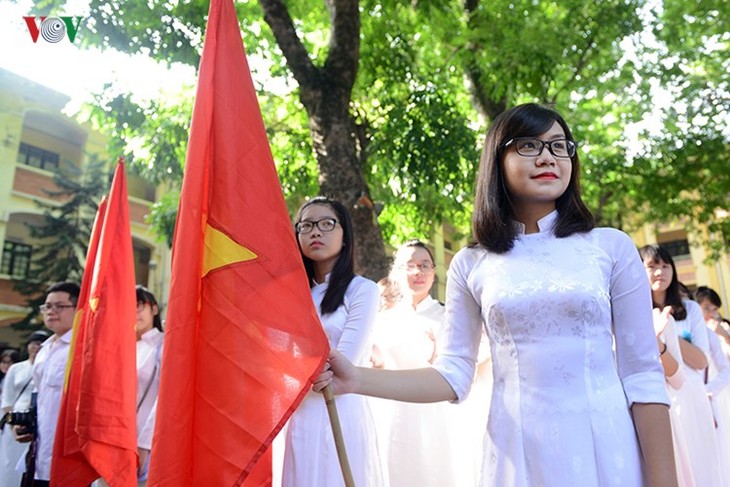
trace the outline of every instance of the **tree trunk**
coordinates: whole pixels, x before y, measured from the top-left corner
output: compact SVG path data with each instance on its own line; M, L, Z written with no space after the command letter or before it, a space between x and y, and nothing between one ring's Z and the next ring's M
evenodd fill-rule
M320 172L320 193L341 201L351 212L355 232L357 272L375 280L387 275L388 265L381 233L357 152L357 140L349 109L353 86L356 78L359 61L359 46L360 24L358 0L328 0L332 22L328 55L323 67L315 67L297 34L287 8L281 0L258 0L264 11L264 19L270 27L300 88L299 96L309 116L309 125Z
M491 90L491 86L487 86L484 82L477 54L478 48L471 41L464 46L464 49L466 54L465 59L464 69L466 76L468 89L472 100L472 104L482 117L486 120L490 122L507 109L507 96L503 94L496 99L489 94ZM471 30L475 30L472 19L472 17L479 6L480 0L465 0L464 5L465 12L467 16L467 24Z
M356 150L354 131L347 107L349 100L333 92L324 95L323 101L317 104L319 110L313 114L309 109L310 126L320 170L320 189L322 194L341 201L349 209L353 219L356 245L356 261L359 272L368 277L375 280L385 276L388 271L382 235L373 206L368 186L365 180Z

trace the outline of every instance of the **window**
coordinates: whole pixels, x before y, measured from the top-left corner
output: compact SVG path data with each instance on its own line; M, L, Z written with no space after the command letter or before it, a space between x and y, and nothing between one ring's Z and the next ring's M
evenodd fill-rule
M19 164L23 164L47 170L57 170L59 165L60 155L25 143L20 143L17 161Z
M30 245L9 241L4 242L2 258L0 265L0 273L9 275L18 278L23 278L27 277L29 273L32 247Z
M672 257L686 256L690 254L689 242L685 239L681 240L675 240L667 242L662 242L660 243L669 253Z
M133 251L135 266L136 283L147 286L148 284L150 267L149 263L151 259L151 249L135 241L133 244Z

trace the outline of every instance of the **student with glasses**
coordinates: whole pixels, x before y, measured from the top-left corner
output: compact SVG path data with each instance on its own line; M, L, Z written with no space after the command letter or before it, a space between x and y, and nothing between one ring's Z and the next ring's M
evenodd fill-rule
M154 430L163 346L163 330L159 306L153 293L143 286L136 285L137 309L136 333L137 337L136 353L137 373L137 413L136 417L138 449L140 460L140 464L138 468L138 483L140 487L146 484L152 440Z
M388 277L384 277L377 282L380 294L380 303L379 312L384 311L393 307L401 300L401 293L398 284L396 283Z
M695 300L700 307L708 330L709 348L709 366L705 377L706 381L705 386L713 410L716 427L715 431L717 438L721 465L730 457L730 359L730 344L726 340L730 338L724 325L725 321L719 313L722 303L720 296L715 290L706 286L699 286L695 292ZM730 485L730 478L725 474L726 485Z
M156 418L156 412L160 378L160 371L163 349L163 329L159 305L153 293L141 284L135 287L137 306L135 329L137 338L136 347L137 387L136 418L137 445L139 457L139 464L137 470L137 487L146 487L150 459L152 442ZM91 487L104 487L109 486L104 479L97 479Z
M476 485L479 477L483 433L475 431L474 422L484 418L487 405L484 392L484 380L474 387L468 401L457 406L443 402L426 404L375 400L373 406L379 437L379 445L385 457L386 472L390 485L417 485L421 487L452 485ZM430 295L435 281L435 260L429 248L419 240L409 240L396 249L389 277L402 291L402 298L392 309L378 313L373 351L373 366L396 371L431 366L442 338L444 322L444 306Z
M411 368L414 360L421 365L432 363L436 349L436 337L441 333L443 314L443 305L429 295L435 280L435 264L430 250L420 240L412 240L401 245L395 253L394 260L388 279L400 290L399 299L388 312L381 312L378 316L377 333L373 353L380 356L380 362L372 364L377 367L392 368ZM404 340L410 342L407 356L402 358L411 365L405 366L401 363L400 354L396 349ZM417 324L402 318L419 318Z
M49 485L52 455L57 422L61 404L66 364L69 352L74 316L80 290L79 284L72 282L60 282L52 285L46 291L45 303L40 308L45 326L54 333L44 341L34 363L33 380L37 397L37 434L29 434L22 431L19 426L14 426L13 430L17 440L21 442L36 441L31 450L35 450L35 461L30 463L34 470L23 473L23 486L43 487Z
M494 382L483 456L481 486L548 487L578 486L675 487L677 483L664 379L654 332L650 292L635 246L627 235L611 228L594 228L594 218L581 200L579 188L579 159L572 133L562 116L553 110L533 103L510 108L495 119L487 132L477 180L473 219L473 244L458 252L450 263L447 284L444 339L432 368L393 371L356 367L334 350L327 366L315 383L315 391L333 382L336 394L355 393L413 402L464 401L473 382L482 330L486 330L490 342Z
M379 292L375 283L354 273L354 238L351 218L346 208L340 202L324 197L317 197L310 200L300 208L294 220L298 244L309 281L313 300L332 349L337 350L355 364L368 365L372 344L371 334L379 303ZM343 479L324 400L320 394L309 392L291 418L287 426L282 477L282 487L313 487L343 485ZM355 486L383 486L383 479L372 418L367 398L355 394L335 398Z

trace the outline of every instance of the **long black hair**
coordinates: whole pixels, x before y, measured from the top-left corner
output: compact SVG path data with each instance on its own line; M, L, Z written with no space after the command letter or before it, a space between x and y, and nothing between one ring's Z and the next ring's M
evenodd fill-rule
M671 266L672 272L672 278L668 287L665 293L665 299L664 303L658 303L654 302L652 297L653 307L661 309L665 306L671 306L672 310L672 316L679 321L684 320L687 316L687 311L683 303L680 291L680 285L675 264L673 258L666 248L660 245L647 245L639 249L640 258L644 261L649 260L655 263L665 262Z
M163 331L161 319L159 306L153 293L145 287L141 285L136 285L136 298L138 304L143 303L149 304L151 308L157 306L157 313L153 317L153 327L158 329L159 331Z
M504 144L515 137L534 137L545 133L556 122L562 127L568 140L573 140L572 134L567 124L560 114L554 110L540 105L531 103L517 106L502 113L493 122L486 135L476 186L476 192L472 222L474 243L470 246L481 246L492 252L501 253L511 250L518 235L518 230L514 224L515 214L504 178L502 163L505 150ZM579 159L577 153L571 158L572 166L570 181L565 191L556 201L556 208L558 212L557 222L553 231L556 237L562 238L577 233L590 231L595 225L593 216L581 199L579 179Z
M343 231L342 248L330 274L328 285L320 307L321 314L324 315L333 312L343 303L346 290L354 277L355 246L352 221L349 212L343 204L333 199L323 196L318 196L307 201L298 211L294 220L295 227L300 221L303 211L311 205L321 205L331 207ZM311 287L314 285L314 264L312 260L306 257L302 251L298 237L297 242Z

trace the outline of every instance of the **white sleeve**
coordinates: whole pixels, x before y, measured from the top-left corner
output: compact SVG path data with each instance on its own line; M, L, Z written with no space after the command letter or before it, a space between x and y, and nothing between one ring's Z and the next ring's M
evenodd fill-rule
M469 274L478 264L479 257L477 251L468 249L459 252L451 262L448 272L446 296L446 315L443 339L439 345L436 359L433 366L447 381L457 396L456 403L466 399L474 379L484 324L482 319L480 302L478 303L469 287Z
M667 382L674 390L679 390L684 385L686 378L684 364L681 352L679 345L675 322L673 318L669 315L669 321L661 337L668 348L665 353L669 353L674 358L678 365L677 370L674 375L665 377Z
M687 311L687 321L689 326L689 330L691 334L691 343L702 351L709 361L710 355L710 348L706 324L700 306L693 301L684 301L683 303Z
M376 284L368 279L356 277L350 284L345 297L347 309L347 316L342 333L336 345L336 349L355 364L362 364L369 361L371 351L375 321L379 305L380 295Z
M137 441L138 445L138 448L149 450L151 450L153 436L155 427L157 403L157 399L156 398L148 417L141 431L139 432Z
M659 403L670 405L666 392L664 372L661 365L654 331L650 287L644 268L636 248L629 236L615 229L605 233L602 245L612 258L613 266L610 278L610 296L618 372L629 403Z
M15 388L15 376L19 363L11 365L3 380L2 395L0 402L0 408L4 409L12 406L17 396L17 392Z
M708 392L715 396L724 390L730 383L730 362L724 352L720 339L715 332L707 328L711 362L712 362L719 373L713 379L709 381L706 387Z

